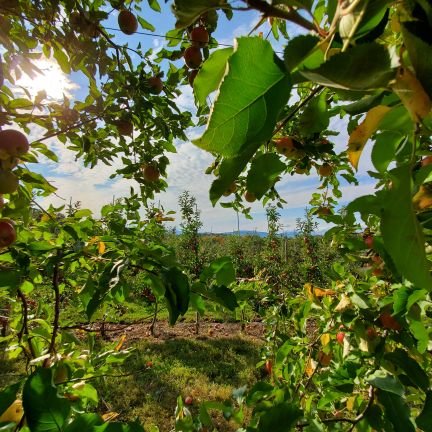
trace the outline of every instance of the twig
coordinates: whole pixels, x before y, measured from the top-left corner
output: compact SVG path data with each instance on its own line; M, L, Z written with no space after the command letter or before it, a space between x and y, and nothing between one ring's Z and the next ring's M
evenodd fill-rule
M59 268L61 256L62 252L58 250L54 267L53 275L52 280L52 284L55 295L54 313L53 330L50 344L48 352L51 354L55 351L55 343L59 328L60 310L60 300L59 277Z

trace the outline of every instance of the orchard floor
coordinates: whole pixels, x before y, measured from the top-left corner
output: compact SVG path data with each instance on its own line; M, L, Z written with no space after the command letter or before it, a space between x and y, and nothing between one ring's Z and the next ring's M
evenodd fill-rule
M191 395L193 402L189 408L192 413L197 414L200 401L223 401L230 398L233 390L246 385L249 389L257 380L265 377L264 369L255 367L259 361L264 340L264 328L261 322L248 323L243 329L240 323L221 323L210 321L203 321L197 336L194 322L179 322L173 327L169 326L166 321L157 321L155 328L155 337L149 333L149 323L123 324L105 324L106 342L98 336L99 343L112 345L124 339L123 347L134 347L133 352L117 373L122 377L108 377L91 383L98 388L100 400L98 411L102 414L113 412L118 414L117 420L138 420L144 425L146 432L171 432L174 427L174 413L178 396L186 397ZM2 361L0 365L0 388L14 382L13 374L23 374L24 365L17 362ZM217 431L224 432L232 432L238 429L238 425L225 419L220 412L211 412ZM84 337L84 332L76 330L77 337ZM94 330L100 329L100 324L94 324ZM249 413L245 412L245 422Z
M179 323L172 327L163 322L157 322L155 329L155 338L149 334L149 324L130 325L108 333L113 341L126 334L126 344L135 348L133 355L123 367L126 376L119 378L110 378L98 385L102 403L100 407L101 411L119 413L119 420L133 420L137 418L143 423L147 431L153 431L154 425L158 427L160 432L170 432L174 426L174 413L177 396L192 397L193 403L189 410L197 414L199 402L211 400L222 401L230 398L233 389L246 385L250 388L264 373L255 366L260 360L260 352L263 341L263 324L258 322L246 325L242 332L241 324L205 322L201 323L199 335L195 334L195 325L191 323ZM214 413L214 421L218 431L228 432L237 430L238 425L226 421L220 413ZM111 327L107 324L106 330L114 330L117 324Z

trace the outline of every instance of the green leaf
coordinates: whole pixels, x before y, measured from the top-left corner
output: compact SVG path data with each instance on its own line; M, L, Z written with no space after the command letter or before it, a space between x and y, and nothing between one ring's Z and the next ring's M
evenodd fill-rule
M137 18L138 21L142 28L151 32L154 32L156 29L153 25L142 17L143 16L138 15Z
M324 54L321 49L316 49L316 46L320 40L317 36L312 35L300 35L290 40L284 51L284 60L287 70L291 72L296 69L301 69L305 68L310 69L314 69L320 66L324 60Z
M429 271L430 266L425 254L423 234L413 209L411 193L411 174L409 166L402 166L392 170L390 173L392 180L392 188L387 191L383 191L376 194L381 205L381 230L383 237L385 247L400 274L413 283L416 287L425 289L432 291L432 278Z
M0 416L5 412L7 408L9 408L16 399L16 396L20 387L20 383L16 383L7 387L0 392Z
M378 391L378 401L384 406L386 417L392 424L395 432L415 432L415 428L410 418L410 410L403 398L395 394L384 391Z
M100 426L94 426L92 432L144 432L144 430L142 426L137 423L127 423L114 422L110 423L106 423Z
M151 8L155 11L157 12L161 12L161 10L160 6L158 2L158 0L148 0L148 3Z
M307 137L323 131L328 127L330 119L330 113L328 112L327 99L327 91L324 91L312 99L299 117L299 125L302 136Z
M246 166L250 159L258 148L261 143L255 143L255 145L250 145L243 151L233 158L224 158L220 164L219 169L219 176L212 184L210 190L210 200L214 206L216 203L223 194L229 188L233 181L235 181Z
M220 87L218 96L214 104L207 128L202 137L194 141L196 145L206 150L231 158L248 147L255 147L256 143L260 143L270 139L281 110L288 100L291 88L291 82L289 77L285 72L280 60L276 57L269 42L257 37L249 38L237 38L234 52L228 61L228 71Z
M67 426L64 432L82 432L86 431L90 432L94 430L94 426L102 425L104 422L102 418L97 414L82 414L77 417L74 421Z
M175 0L172 8L175 15L177 19L176 24L176 28L183 28L187 27L192 24L204 13L208 11L222 6L226 6L227 4L226 0Z
M428 391L426 396L426 400L421 413L420 414L416 419L416 423L419 428L426 432L431 431L432 429L432 391Z
M70 412L70 404L66 399L58 397L56 388L52 385L52 369L44 368L38 368L27 380L24 386L23 395L23 404L26 417L27 423L32 432L58 432L62 431Z
M426 392L428 390L430 383L429 378L425 371L421 367L416 360L411 357L402 349L399 348L394 351L389 353L385 353L384 358L399 367L407 375L414 385Z
M0 273L0 288L17 289L20 283L20 279L21 275L16 271L2 270Z
M391 66L390 55L385 47L376 43L370 43L356 46L342 53L337 54L333 56L326 62L319 67L314 69L304 69L300 73L312 81L326 86L351 90L371 90L386 87L395 75L395 71Z
M371 156L372 162L374 166L379 172L383 173L387 172L387 168L394 159L396 152L402 141L403 137L400 133L391 131L388 131L377 134Z
M165 283L165 297L170 319L170 324L174 325L179 316L186 313L189 305L189 291L190 293L188 277L177 268L171 268L164 271L162 275Z
M428 347L429 339L429 333L422 321L416 320L411 317L409 325L409 329L417 341L417 348L420 353L425 353Z
M194 81L194 91L197 102L201 106L205 106L207 97L214 91L217 90L226 72L228 59L233 53L233 48L224 48L213 52L203 64L198 73Z
M376 371L369 375L366 379L368 383L375 387L388 392L393 393L399 396L404 396L404 388L400 381L395 377L381 369Z
M215 277L218 285L223 285L227 286L232 283L235 279L235 270L232 261L230 257L223 257L213 260L207 268L203 270L200 276L200 280L204 282L209 280L211 277Z
M192 292L190 294L190 306L195 310L201 315L204 315L206 308L203 298L199 295Z
M227 308L232 311L234 311L238 306L239 308L235 294L228 288L224 286L215 286L212 291L215 297L216 302L217 301L223 306Z
M296 422L302 415L302 411L297 406L287 403L281 403L283 404L276 405L266 410L260 418L258 432L287 432L292 431Z
M247 178L247 190L255 194L258 200L267 192L269 188L273 186L278 176L286 169L286 165L280 160L279 156L274 153L265 153L253 159Z
M430 59L432 58L432 45L423 40L416 34L418 31L418 24L415 22L406 22L401 24L404 41L412 64L415 70L417 77L428 94L432 99L432 63Z

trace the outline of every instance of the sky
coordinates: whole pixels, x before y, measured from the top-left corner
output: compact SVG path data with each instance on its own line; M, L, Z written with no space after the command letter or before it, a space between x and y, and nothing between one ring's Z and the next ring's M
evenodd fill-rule
M57 140L53 139L46 142L59 158L59 164L45 160L33 169L42 173L58 190L57 194L41 200L41 205L46 206L53 204L57 206L68 203L70 199L81 202L83 208L89 208L98 216L101 207L116 198L128 195L130 187L135 185L132 180L120 179L108 180L114 168L101 164L93 169L84 168L81 162L75 160L75 155ZM156 196L156 204L161 203L165 209L178 211L177 199L182 191L187 190L197 199L205 232L231 232L237 229L237 215L233 210L211 205L208 195L213 176L205 175L204 170L213 162L213 157L208 153L196 147L189 141L184 142L176 141L177 153L169 155L170 161L168 172L168 190ZM297 175L287 176L278 184L277 189L280 194L287 202L284 209L280 211L283 230L292 231L295 227L296 219L303 217L312 194L320 184L319 177L312 171L312 175L308 176ZM232 44L236 36L245 35L254 28L260 17L256 12L234 13L234 18L231 22L226 20L223 14L220 15L218 28L214 35L220 44ZM85 94L86 89L81 88L82 81L78 75L65 76L51 64L47 63L43 67L48 71L44 85L48 83L52 96L61 97L62 91L78 99ZM359 172L360 186L342 185L343 197L341 203L347 202L358 196L373 192L374 183L366 173L372 166L370 160L370 149L367 148L360 162ZM156 33L162 35L174 27L175 19L168 6L161 0L162 14L155 13L143 4L143 13L146 19L156 27ZM161 49L167 42L162 37L139 35L127 36L113 30L114 41L120 44L128 43L132 47L141 42L144 50L151 47L156 50ZM260 202L251 204L253 220L248 220L240 214L240 230L249 230L266 231L267 224L264 208ZM329 128L341 132L333 140L337 152L345 150L348 140L345 121L335 120ZM195 112L194 97L190 86L183 86L181 96L175 101L180 109ZM192 128L186 132L189 139L197 138L203 129ZM116 11L105 25L111 28L118 28ZM275 51L279 52L283 50L283 45L271 39ZM289 33L293 36L299 33L297 28L289 27ZM269 28L267 24L258 30L267 34ZM38 83L27 81L24 85L36 87ZM320 230L324 230L327 226L321 223ZM180 225L179 215L174 225ZM34 128L33 135L37 136L38 131Z

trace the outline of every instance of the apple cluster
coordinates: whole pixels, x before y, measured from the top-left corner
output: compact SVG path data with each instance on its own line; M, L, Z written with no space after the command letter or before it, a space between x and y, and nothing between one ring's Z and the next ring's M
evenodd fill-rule
M18 189L19 181L18 177L13 171L19 163L20 157L26 154L29 150L29 143L26 136L21 132L10 129L0 131L0 208L4 206L3 194L9 194L13 193ZM16 239L16 233L13 221L6 219L0 219L0 248L9 247Z
M192 86L199 69L203 61L201 49L207 46L209 42L210 36L208 31L204 25L200 24L192 29L189 34L189 38L192 45L184 50L184 59L187 66L190 70L188 75L188 79L191 86Z

